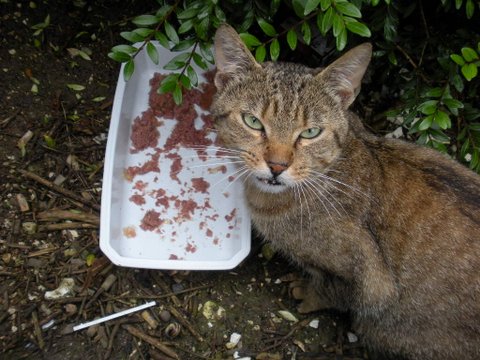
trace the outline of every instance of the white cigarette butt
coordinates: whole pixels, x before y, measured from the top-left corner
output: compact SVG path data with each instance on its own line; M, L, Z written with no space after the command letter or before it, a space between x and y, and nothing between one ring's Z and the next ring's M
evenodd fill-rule
M101 323L135 312L154 306L157 303L154 301L152 301L141 305L109 315L86 323L82 323L73 327L73 331L81 330L82 329Z

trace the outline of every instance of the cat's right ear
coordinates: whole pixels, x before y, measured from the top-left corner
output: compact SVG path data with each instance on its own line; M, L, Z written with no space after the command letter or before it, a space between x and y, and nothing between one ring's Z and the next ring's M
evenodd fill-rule
M324 79L327 83L329 89L333 96L339 99L344 108L348 108L354 101L360 90L362 80L372 56L372 45L368 43L364 43L350 50L318 74L319 78Z
M214 41L215 59L217 70L215 78L215 84L218 90L221 90L230 80L239 79L248 71L260 66L243 42L235 30L230 25L223 23L225 24L220 25L216 32Z

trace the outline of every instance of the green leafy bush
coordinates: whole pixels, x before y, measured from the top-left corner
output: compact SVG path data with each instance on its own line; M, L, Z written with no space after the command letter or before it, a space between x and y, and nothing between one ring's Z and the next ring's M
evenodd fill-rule
M400 120L406 137L452 155L480 173L480 110L478 69L480 65L480 0L442 0L437 3L414 2L386 0L223 0L204 0L164 1L158 0L158 8L132 19L135 29L119 33L128 43L114 46L108 55L114 60L124 63L124 77L128 80L134 72L134 58L143 48L155 64L159 63L160 55L151 41L156 41L166 49L180 52L164 68L173 72L160 84L159 92L172 92L176 103L182 102L182 89L197 86L198 78L192 63L205 70L213 60L211 45L216 28L223 22L227 22L236 28L242 39L258 61L274 60L301 60L311 66L321 66L337 57L339 52L350 46L366 41L374 43L375 53L360 103L372 109L370 118L366 112L367 122L374 123L381 119L383 125L379 131L387 131L393 126L389 119Z

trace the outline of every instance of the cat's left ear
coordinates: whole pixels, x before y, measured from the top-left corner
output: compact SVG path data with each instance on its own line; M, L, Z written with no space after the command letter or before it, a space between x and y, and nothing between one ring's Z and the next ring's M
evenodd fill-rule
M225 23L220 25L216 32L214 41L215 59L217 70L215 78L215 86L220 90L230 81L242 78L248 71L260 66L243 42L235 30L229 25Z
M370 61L372 53L372 45L369 43L364 43L350 50L334 62L328 66L316 76L327 82L328 89L332 92L334 96L340 100L344 108L348 108L353 102L360 91L361 86L361 82Z

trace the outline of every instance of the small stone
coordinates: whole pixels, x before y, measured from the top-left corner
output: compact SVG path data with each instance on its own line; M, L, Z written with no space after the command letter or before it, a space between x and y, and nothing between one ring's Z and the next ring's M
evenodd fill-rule
M166 310L162 310L159 315L160 319L165 322L169 322L171 318L171 316L170 312Z
M22 224L22 228L26 234L32 234L36 233L37 229L37 224L34 222L25 222L23 223Z
M203 306L202 313L204 317L208 320L219 320L225 318L226 314L226 310L221 306L212 301L207 301Z
M236 347L240 341L241 337L241 334L235 332L230 335L230 337L229 342L225 343L227 344L225 345L227 349L232 349Z
M78 308L77 309L77 305L73 304L66 304L65 307L65 311L69 314L74 314L76 313Z
M73 278L65 278L60 281L58 288L52 291L47 291L45 294L45 299L49 300L63 298L67 297L73 294L74 290L75 283Z
M309 325L308 323L309 327L316 329L318 329L319 325L319 320L317 319L313 319L315 320L310 321Z
M347 338L350 343L353 343L358 342L358 338L357 335L351 332L347 332Z
M30 210L29 205L24 195L22 194L17 194L16 196L16 200L19 208L21 212L25 212Z

